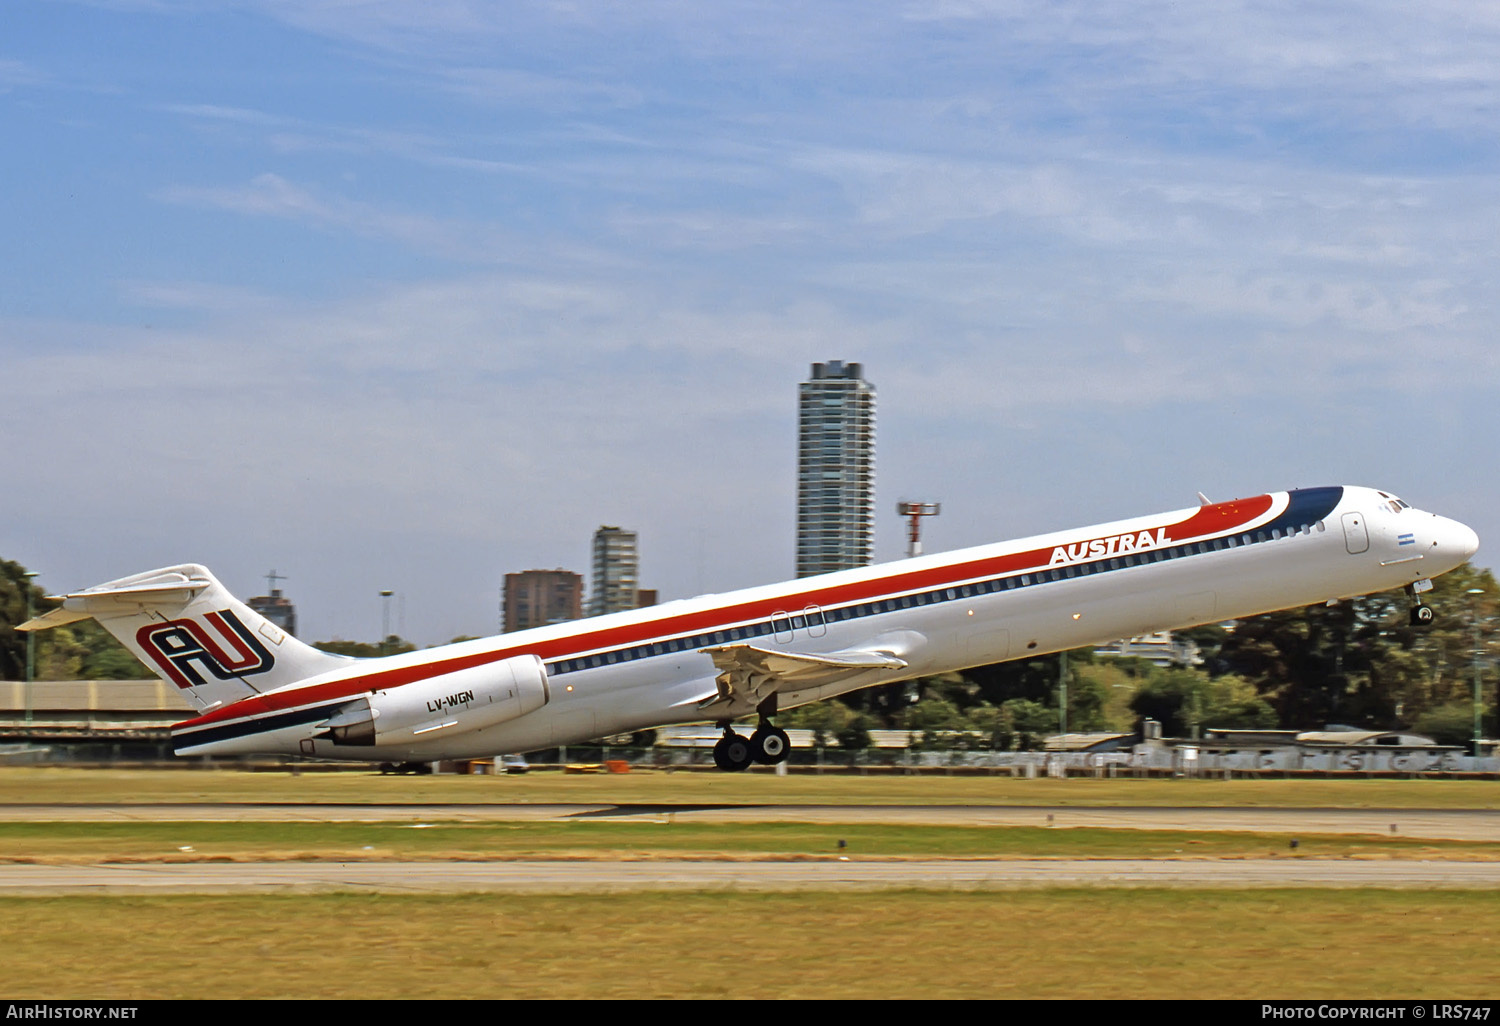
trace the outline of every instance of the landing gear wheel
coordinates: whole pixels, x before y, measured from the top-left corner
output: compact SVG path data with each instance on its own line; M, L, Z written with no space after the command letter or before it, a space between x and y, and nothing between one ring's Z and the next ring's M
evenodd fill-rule
M745 770L754 760L751 742L742 736L729 730L714 747L714 760L719 769L734 772Z
M768 726L757 730L749 740L755 762L764 765L775 765L786 760L790 747L788 735L784 730L773 726Z
M1433 624L1435 617L1434 609L1424 604L1420 604L1413 607L1410 614L1410 624L1415 627L1428 627Z

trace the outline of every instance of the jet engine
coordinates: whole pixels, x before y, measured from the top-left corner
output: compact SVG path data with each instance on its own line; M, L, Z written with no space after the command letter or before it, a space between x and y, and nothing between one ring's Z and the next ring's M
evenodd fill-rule
M344 705L325 725L328 737L340 745L363 746L402 745L484 729L511 720L542 707L549 699L545 665L535 655L523 655L368 694Z

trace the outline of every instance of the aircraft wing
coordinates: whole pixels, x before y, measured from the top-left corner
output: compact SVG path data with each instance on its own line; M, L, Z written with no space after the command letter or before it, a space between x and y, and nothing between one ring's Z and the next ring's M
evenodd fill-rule
M728 716L751 711L777 691L800 690L841 681L870 670L903 668L909 664L890 653L872 650L847 650L833 653L815 654L768 650L745 643L700 649L702 653L709 655L720 672L716 679L717 693L700 704L700 709Z

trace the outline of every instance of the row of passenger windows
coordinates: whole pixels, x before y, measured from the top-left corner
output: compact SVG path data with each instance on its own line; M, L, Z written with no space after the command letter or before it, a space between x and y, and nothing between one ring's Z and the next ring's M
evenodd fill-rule
M1277 540L1324 529L1322 521L1260 531L1200 542L1130 553L1105 559L1061 565L1043 571L994 579L851 606L828 609L810 606L798 614L780 614L763 622L681 638L671 639L547 664L548 673L554 675L652 657L690 651L762 637L778 637L783 641L792 633L803 631L820 637L828 623L852 620L907 609L969 598L1175 559Z

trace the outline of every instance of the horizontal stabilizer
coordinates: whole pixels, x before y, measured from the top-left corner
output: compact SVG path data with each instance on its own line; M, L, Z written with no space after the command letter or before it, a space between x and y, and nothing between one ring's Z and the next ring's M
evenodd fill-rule
M61 607L18 626L18 630L37 630L55 627L90 617L102 618L137 613L148 608L157 609L188 605L201 592L211 587L211 581L191 578L176 567L114 581L78 592L49 598L63 603Z
M58 608L35 617L15 627L17 631L29 631L44 630L83 620L89 619L92 615L86 612Z

